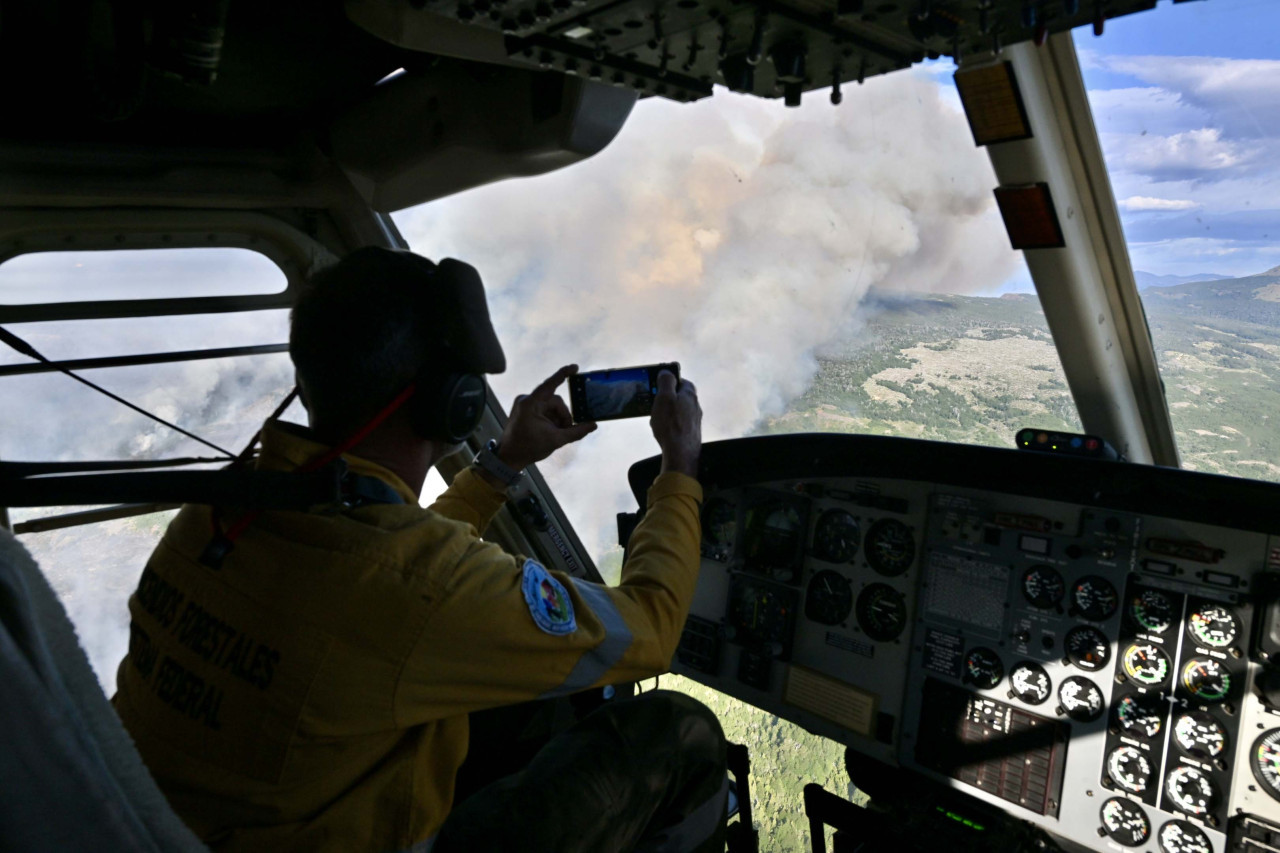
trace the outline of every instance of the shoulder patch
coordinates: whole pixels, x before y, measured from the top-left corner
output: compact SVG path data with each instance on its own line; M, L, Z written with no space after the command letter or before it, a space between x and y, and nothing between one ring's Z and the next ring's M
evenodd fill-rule
M562 583L549 573L547 569L531 558L524 562L522 587L524 596L531 615L537 627L546 633L554 635L564 635L574 632L577 628L571 598Z

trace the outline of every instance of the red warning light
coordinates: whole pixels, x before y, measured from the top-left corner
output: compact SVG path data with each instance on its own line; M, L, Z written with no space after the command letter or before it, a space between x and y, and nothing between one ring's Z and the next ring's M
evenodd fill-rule
M1097 439L1086 439L1085 446L1086 449L1092 451L1098 449L1099 443Z

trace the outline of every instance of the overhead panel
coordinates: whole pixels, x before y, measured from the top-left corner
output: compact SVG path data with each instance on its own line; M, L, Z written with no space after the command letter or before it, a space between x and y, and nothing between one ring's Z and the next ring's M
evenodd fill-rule
M1100 32L1107 19L1155 7L1153 0L795 0L466 0L349 0L346 8L354 21L406 46L403 34L420 31L424 15L503 36L508 60L577 75L681 102L708 97L714 84L798 105L804 92L833 86L832 101L839 104L839 85L908 67L925 59L992 51L1021 40L1043 42L1049 34L1091 24Z

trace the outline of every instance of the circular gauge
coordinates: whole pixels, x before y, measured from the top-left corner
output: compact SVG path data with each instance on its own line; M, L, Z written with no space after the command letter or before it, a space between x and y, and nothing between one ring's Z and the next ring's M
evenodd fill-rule
M1256 739L1251 750L1252 759L1251 764L1254 776L1268 794L1274 799L1280 800L1280 727L1265 732Z
M702 512L702 552L711 556L727 556L732 550L736 541L737 523L737 511L735 506L723 498L713 497L705 505Z
M794 604L793 594L762 584L738 581L732 589L731 625L737 633L739 641L752 642L781 642L785 640L791 621L787 616Z
M1153 738L1160 732L1163 721L1163 702L1158 698L1140 695L1126 695L1114 705L1116 721L1122 731L1131 736Z
M1195 767L1184 765L1176 768L1168 774L1166 781L1166 792L1169 799L1179 810L1195 816L1205 815L1216 807L1217 795L1213 782L1204 772Z
M892 519L881 519L873 524L867 534L865 542L866 560L875 571L886 576L895 576L903 574L910 567L915 555L915 545L910 528L898 520Z
M976 647L970 650L964 661L963 681L970 683L980 689L991 689L995 687L1004 679L1004 669L1003 664L996 652L986 647Z
M835 571L825 570L816 573L810 581L805 602L805 616L812 621L827 625L838 625L847 618L853 608L853 594L850 582Z
M1122 658L1124 672L1128 677L1145 686L1153 686L1161 684L1168 678L1171 666L1169 659L1162 649L1151 643L1139 642L1130 645L1125 651Z
M1042 704L1049 699L1052 694L1052 681L1043 667L1036 663L1028 661L1023 661L1014 666L1010 673L1010 679L1013 692L1021 701L1034 705Z
M907 618L906 604L902 595L896 590L884 583L872 583L865 587L858 596L856 607L858 623L865 634L874 641L886 642L897 638L906 626Z
M1099 688L1086 678L1079 676L1070 676L1061 682L1058 692L1059 701L1065 713L1073 719L1082 722L1089 722L1100 716L1104 709L1104 698Z
M1103 803L1100 813L1103 829L1108 837L1124 846L1133 847L1140 846L1150 837L1151 825L1143 809L1135 803L1119 797L1114 797Z
M819 519L815 529L812 556L828 562L839 563L846 563L851 561L857 553L860 539L860 528L856 519L844 509L832 509L823 513Z
M1161 853L1213 853L1213 848L1208 838L1203 831L1188 821L1175 819L1167 822L1162 826L1157 835L1157 840Z
M1086 671L1097 671L1108 663L1110 656L1110 646L1105 636L1097 629L1091 626L1077 626L1067 633L1064 642L1067 658L1069 662Z
M1071 591L1075 614L1087 620L1098 622L1108 619L1118 607L1118 597L1115 587L1106 579L1097 575L1089 575L1079 579Z
M1147 632L1159 634L1167 630L1175 619L1174 606L1168 595L1158 590L1146 589L1136 594L1130 602L1130 614L1134 621Z
M1107 759L1106 765L1108 777L1121 788L1132 793L1142 793L1148 788L1151 775L1151 765L1147 758L1139 749L1129 746L1121 746L1111 752Z
M1237 620L1230 610L1223 605L1206 602L1190 615L1188 622L1188 629L1192 637L1202 645L1212 648L1225 648L1232 645L1239 633L1240 628Z
M1029 569L1023 576L1023 595L1034 608L1051 609L1057 607L1065 594L1065 583L1060 573L1052 567L1045 565L1037 565Z
M1220 723L1210 715L1200 710L1180 715L1174 725L1174 736L1179 746L1190 755L1204 759L1216 758L1226 749L1226 732Z
M1197 657L1189 660L1182 671L1182 683L1188 692L1203 702L1219 702L1229 694L1231 686L1230 674L1223 665L1214 659Z

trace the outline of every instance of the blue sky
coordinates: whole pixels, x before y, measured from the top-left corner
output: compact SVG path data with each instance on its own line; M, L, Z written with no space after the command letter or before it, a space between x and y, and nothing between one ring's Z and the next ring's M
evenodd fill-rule
M1076 43L1135 268L1158 274L1219 273L1238 277L1280 265L1280 40L1280 4L1272 0L1204 0L1178 5L1162 1L1156 10L1109 22L1105 36L1096 39L1087 28L1076 32Z

